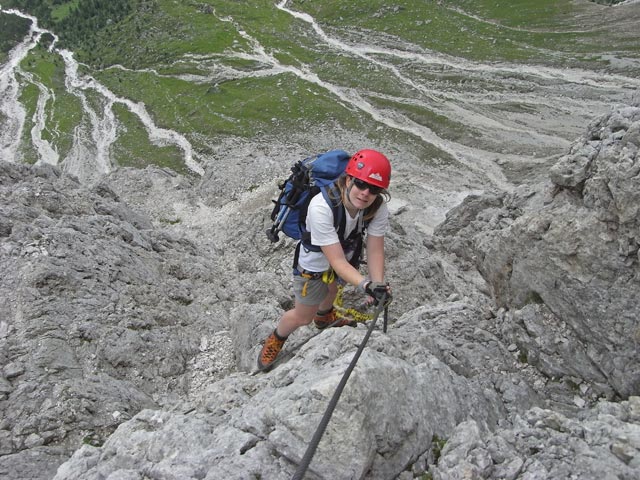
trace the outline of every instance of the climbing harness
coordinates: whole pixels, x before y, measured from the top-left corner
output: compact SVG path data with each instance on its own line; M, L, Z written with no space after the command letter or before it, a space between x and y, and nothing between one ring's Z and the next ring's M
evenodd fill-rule
M325 284L329 284L335 281L336 277L335 271L331 268L323 272L310 272L296 267L293 274L298 275L306 280L302 289L301 294L304 298L307 294L307 289L310 281L313 280L321 279Z
M322 282L326 284L330 284L334 282L336 278L336 276L335 272L332 267L327 270L327 271L323 272L322 277Z
M386 332L386 321L388 306L386 305L387 293L378 302L378 306L374 312L372 320L364 337L336 389L331 399L308 447L292 479L293 480L302 480L304 475L308 468L331 417L344 388L361 354L364 349L375 326L378 317L383 310L385 311L385 323L384 327Z

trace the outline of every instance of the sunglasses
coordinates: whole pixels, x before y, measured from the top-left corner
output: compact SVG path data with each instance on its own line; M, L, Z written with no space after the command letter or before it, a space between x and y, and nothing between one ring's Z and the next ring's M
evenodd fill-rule
M380 193L383 189L382 187L372 185L362 180L357 178L353 178L353 182L356 187L360 190L363 191L368 189L369 191L372 195L376 195Z

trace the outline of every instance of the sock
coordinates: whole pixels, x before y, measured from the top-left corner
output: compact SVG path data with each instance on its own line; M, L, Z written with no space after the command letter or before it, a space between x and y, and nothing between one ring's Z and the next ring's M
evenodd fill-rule
M278 328L274 329L274 334L277 339L281 341L285 341L288 337L289 336L282 336L278 333L277 329Z
M330 313L333 309L333 307L330 308L326 310L318 310L316 314L316 315L320 316L324 316Z

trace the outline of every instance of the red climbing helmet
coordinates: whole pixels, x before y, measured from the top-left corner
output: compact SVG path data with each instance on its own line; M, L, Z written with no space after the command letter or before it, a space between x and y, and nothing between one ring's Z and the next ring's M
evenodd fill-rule
M355 153L351 158L346 166L345 173L351 176L362 180L372 185L387 189L390 183L391 167L390 163L386 156L376 150L368 149L364 149Z

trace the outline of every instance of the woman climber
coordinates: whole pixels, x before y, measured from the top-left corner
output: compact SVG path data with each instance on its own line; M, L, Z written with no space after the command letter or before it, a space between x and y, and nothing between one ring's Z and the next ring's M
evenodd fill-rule
M355 322L345 319L337 319L333 304L338 292L338 279L354 286L361 292L368 295L367 303L390 302L390 287L384 281L384 236L389 224L387 204L391 170L390 163L386 156L375 150L365 149L357 152L349 159L343 175L336 181L334 193L336 205L331 206L323 194L316 194L310 201L306 218L306 228L310 233L310 243L318 248L306 248L302 242L297 246L293 272L294 307L282 315L276 328L266 339L258 357L258 370L267 371L274 363L288 336L298 328L314 321L317 328L355 326ZM362 247L363 225L366 225L366 241L368 277L363 276L357 268ZM334 224L334 208L344 208L344 227L336 228ZM345 232L339 236L338 230Z

